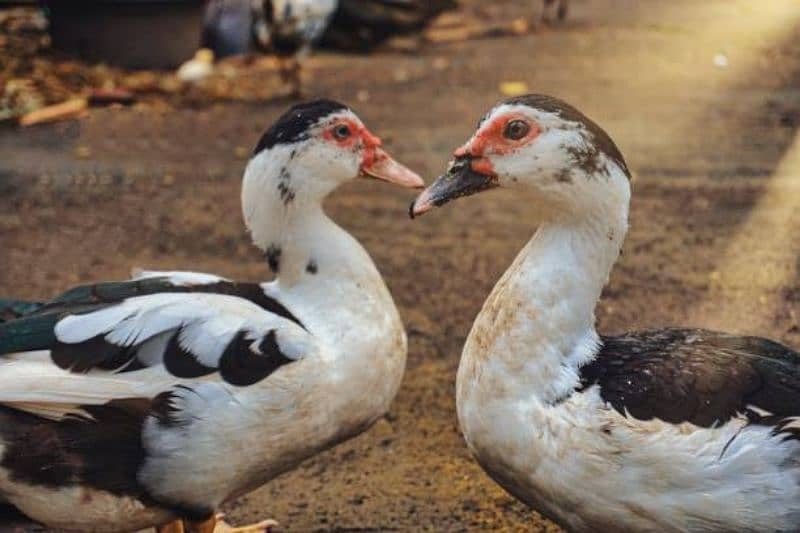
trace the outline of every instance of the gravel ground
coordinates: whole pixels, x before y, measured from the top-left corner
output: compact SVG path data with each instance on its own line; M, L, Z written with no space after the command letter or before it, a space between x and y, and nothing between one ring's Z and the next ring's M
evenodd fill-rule
M368 56L318 55L312 61L311 93L349 101L398 158L430 179L443 169L451 150L467 138L479 117L499 96L499 83L513 80L572 102L605 127L616 140L635 174L631 227L622 257L598 308L599 329L607 333L654 326L692 325L767 336L800 349L800 238L800 143L795 139L800 117L800 12L792 0L648 0L575 0L568 22L527 35L432 45L413 55L381 53ZM409 364L404 384L390 414L364 435L323 454L228 507L234 523L274 516L286 531L544 531L558 528L503 493L469 457L457 428L452 390L460 349L486 294L534 229L535 215L523 200L499 191L456 203L412 223L405 215L411 194L360 180L335 193L328 203L330 213L366 245L387 280L409 331ZM240 178L247 155L261 132L288 104L280 101L92 110L87 118L35 128L0 128L0 294L43 299L74 283L125 277L132 266L209 271L238 279L261 280L269 276L265 264L245 235L239 209ZM524 13L528 2L508 1L508 13Z

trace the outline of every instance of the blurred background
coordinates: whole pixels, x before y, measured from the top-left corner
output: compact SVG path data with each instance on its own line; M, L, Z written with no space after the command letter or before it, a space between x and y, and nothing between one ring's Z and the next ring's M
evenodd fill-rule
M631 231L598 310L599 330L609 333L652 326L691 325L766 336L800 349L800 4L795 0L509 0L490 2L471 0L210 1L64 0L45 3L0 2L0 295L44 299L73 284L127 277L132 266L210 271L235 279L264 280L270 274L245 233L238 204L241 173L261 132L300 95L331 97L350 104L396 157L430 180L444 169L452 150L470 135L479 117L501 97L528 92L547 92L571 102L601 124L617 142L634 173ZM281 521L283 531L545 531L557 529L500 490L469 457L458 431L453 398L455 371L465 336L490 288L534 229L535 214L522 200L502 192L483 195L412 222L405 216L411 193L360 180L336 192L328 201L328 212L368 247L399 305L409 333L409 365L404 384L390 414L367 433L320 456L228 507L233 523L269 516ZM3 527L35 530L8 519Z

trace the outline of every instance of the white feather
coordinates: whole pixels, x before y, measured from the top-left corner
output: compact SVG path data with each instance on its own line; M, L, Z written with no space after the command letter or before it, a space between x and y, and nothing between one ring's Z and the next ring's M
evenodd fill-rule
M131 314L132 311L120 305L81 315L74 315L68 316L61 320L56 324L55 331L56 336L61 342L68 343L76 343L83 342L96 336L107 333L118 323L126 318Z
M211 274L186 271L154 271L135 268L131 272L131 279L136 280L165 277L174 285L181 286L200 285L211 284L230 280L226 278Z
M51 403L58 405L102 405L113 399L126 398L146 398L155 396L177 380L158 367L120 374L80 374L61 369L49 362L26 358L26 353L0 359L0 403L7 404L22 402L33 404Z
M180 329L179 341L182 348L194 355L198 362L211 368L216 367L225 349L238 332L244 330L250 340L260 339L273 330L281 330L280 346L291 359L316 353L315 341L305 330L287 319L265 311L251 302L235 296L204 293L159 293L130 298L115 306L85 314L68 316L57 323L55 329L56 336L61 342L70 343L82 342L105 332L105 340L119 346L133 346L152 340L140 349L148 361L161 361L155 350L165 347L170 332Z

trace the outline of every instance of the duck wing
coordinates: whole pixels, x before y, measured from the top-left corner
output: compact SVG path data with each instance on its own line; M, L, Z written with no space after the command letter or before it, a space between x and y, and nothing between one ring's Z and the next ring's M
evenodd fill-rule
M125 282L88 285L72 289L30 313L0 324L0 403L19 402L98 405L114 399L157 394L164 384L214 375L223 382L235 386L248 386L266 378L277 369L317 350L316 340L287 308L266 294L260 284L233 282L209 276L190 273L165 273L169 275L149 275Z
M142 498L188 487L205 494L208 477L187 481L178 475L183 469L174 461L187 460L199 471L201 463L218 464L190 446L207 446L219 420L247 425L246 409L237 410L234 391L265 380L275 371L317 351L317 341L285 306L265 294L260 284L237 283L200 273L145 273L131 281L80 286L14 319L0 323L0 438L4 451L2 467L20 488L81 486ZM184 500L166 497L161 504L181 508ZM148 460L156 464L146 476L141 471Z
M665 329L629 333L618 336L602 337L602 346L596 359L581 368L581 389L598 386L601 398L623 415L645 420L656 418L673 423L688 422L705 427L722 424L734 417L744 415L753 423L774 425L777 431L791 433L799 428L792 427L795 417L800 416L800 355L790 348L763 338L739 336L698 329Z
M6 299L0 298L0 323L10 320L15 319L38 310L43 304L39 302L11 299Z

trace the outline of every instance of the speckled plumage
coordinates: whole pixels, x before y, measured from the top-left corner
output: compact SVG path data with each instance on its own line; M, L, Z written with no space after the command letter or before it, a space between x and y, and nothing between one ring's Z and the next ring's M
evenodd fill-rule
M797 439L800 410L800 358L795 351L764 339L689 329L668 329L601 337L595 331L594 309L620 250L627 228L630 185L627 166L608 135L576 110L554 98L532 95L502 102L480 123L478 131L462 150L490 172L494 185L513 189L541 215L537 231L493 289L475 321L464 348L456 378L458 420L468 446L487 473L513 495L572 531L796 531L800 525L800 443ZM531 120L534 137L522 146L487 138L488 131L505 131L494 122L506 120ZM411 209L418 213L447 201L445 192L461 190L442 181L431 186L438 196L425 191ZM575 154L593 154L590 162Z
M785 346L763 338L738 336L708 330L672 328L637 332L602 338L602 346L594 360L580 368L582 390L597 385L603 399L621 413L643 420L658 419L676 424L686 422L703 427L718 425L743 415L753 424L767 426L789 438L798 436L792 427L781 431L781 420L800 415L800 355Z
M309 48L321 37L338 4L338 0L265 0L263 9L265 17L266 27L272 47L280 54L292 55Z

